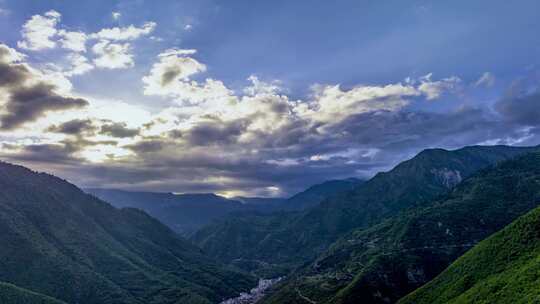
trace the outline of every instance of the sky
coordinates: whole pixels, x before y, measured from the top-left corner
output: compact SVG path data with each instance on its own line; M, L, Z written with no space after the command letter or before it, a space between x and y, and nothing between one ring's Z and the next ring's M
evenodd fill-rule
M214 0L162 1L129 0L123 1L0 0L0 159L61 176L80 186L183 193L212 192L228 196L287 196L321 181L352 177L367 178L387 169L427 148L454 149L469 145L540 145L540 1L281 1Z

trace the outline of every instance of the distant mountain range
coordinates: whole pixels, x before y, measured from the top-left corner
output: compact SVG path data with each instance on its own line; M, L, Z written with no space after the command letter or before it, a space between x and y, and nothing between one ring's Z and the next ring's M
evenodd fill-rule
M206 256L197 248L145 213L133 208L117 209L102 201L84 193L75 186L48 174L33 172L23 167L0 163L0 248L0 303L6 303L12 297L14 303L58 303L52 299L69 303L89 304L94 303L146 303L216 303L226 298L230 298L257 285L256 278L215 262Z
M279 211L285 211L302 210L315 206L327 197L340 192L348 190L361 183L359 179L349 178L351 179L328 181L314 186L288 199L280 198L240 197L230 199L214 194L182 194L147 192L134 192L111 189L89 188L85 191L119 208L131 207L146 211L177 232L183 235L189 235L213 221L235 213L269 213Z
M118 208L124 208L129 207L143 210L161 221L175 231L183 235L189 235L201 227L209 223L213 220L234 212L256 209L256 206L246 205L236 200L232 200L213 194L181 194L165 193L143 192L133 192L110 189L85 189L83 190L109 203Z

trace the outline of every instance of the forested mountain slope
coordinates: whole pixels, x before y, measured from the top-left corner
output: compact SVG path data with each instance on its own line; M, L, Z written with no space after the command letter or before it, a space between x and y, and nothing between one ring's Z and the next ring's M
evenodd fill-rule
M70 303L88 304L121 303L216 303L225 298L235 297L240 291L248 290L257 284L255 278L227 268L205 256L200 250L145 213L135 209L117 209L94 197L86 194L72 184L48 174L32 172L26 168L0 162L0 249L0 281L4 282Z
M431 304L484 303L495 304L518 303L536 303L540 301L540 251L540 209L536 208L496 234L480 243L455 262L439 276L429 283L401 300L399 304Z
M20 288L14 285L0 282L0 303L5 304L66 304L66 303L41 294L36 293L25 289Z
M299 271L262 303L304 303L304 296L318 303L338 304L367 303L393 303L408 293L423 285L441 272L452 262L477 243L503 227L521 215L534 208L540 203L540 153L532 153L513 160L506 161L492 168L484 169L464 181L448 194L428 204L404 212L368 229L358 229L340 239L313 263Z

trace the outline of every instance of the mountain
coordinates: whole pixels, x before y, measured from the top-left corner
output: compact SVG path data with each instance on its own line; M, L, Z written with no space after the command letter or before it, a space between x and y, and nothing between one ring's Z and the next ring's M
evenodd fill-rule
M198 231L192 238L205 252L225 263L232 263L250 271L266 271L272 269L290 270L316 258L340 237L357 228L367 228L406 209L420 206L448 191L464 179L481 169L496 163L538 149L501 146L474 146L452 151L440 149L431 149L423 151L413 158L400 164L390 171L378 174L369 180L356 186L353 190L331 196L312 208L297 213L272 215L272 219L257 217L250 219L230 218L210 225Z
M191 240L204 247L205 252L223 262L231 264L244 270L256 273L259 277L270 278L286 275L297 264L280 262L281 263L272 262L278 259L282 247L288 245L284 243L267 244L266 239L270 236L285 234L289 233L288 228L296 218L297 213L291 212L279 212L271 214L248 214L232 215L222 220L204 227L192 236Z
M538 287L540 283L540 266L538 262L540 258L540 208L536 208L501 231L480 243L456 261L441 274L423 287L402 299L399 304L424 304L486 303L495 304L518 303L537 303L540 298L540 291Z
M286 201L286 198L258 197L249 197L237 196L230 199L238 201L246 205L253 205L261 207L268 207L269 210L272 210L281 208L283 203Z
M190 235L202 227L211 223L216 220L224 218L233 213L269 213L284 210L302 210L315 206L327 197L336 193L348 190L362 182L357 179L352 178L343 180L332 180L314 186L288 199L278 198L238 197L230 199L213 194L181 194L150 192L134 192L111 189L89 188L84 190L119 208L131 207L140 209L145 211L182 235Z
M11 284L5 283L0 282L0 303L5 304L65 304L65 303L47 296L23 289Z
M134 192L110 189L97 189L85 189L86 192L94 195L118 208L122 208L129 207L141 209L162 222L178 233L185 235L189 235L201 227L212 222L214 220L235 212L255 209L256 207L248 206L236 200L232 200L213 194L181 194L150 192Z
M348 178L350 179L336 180L330 180L310 187L304 191L297 194L288 199L283 205L283 210L296 211L305 210L316 206L329 197L341 193L349 191L363 183L363 180L355 178Z
M477 243L505 226L521 215L536 207L540 201L540 153L536 152L501 163L494 167L482 170L462 182L449 193L430 203L404 212L379 224L366 229L358 229L341 238L313 263L299 271L287 282L262 303L304 303L304 297L318 303L338 304L367 303L394 303L400 298L431 280L440 273L452 262ZM406 303L420 303L414 299ZM496 247L492 247L492 253L497 251ZM435 303L427 300L423 303ZM441 294L437 291L431 295ZM506 246L500 243L501 249Z
M230 298L257 285L255 278L217 263L206 256L198 249L159 222L140 210L129 208L119 210L79 189L68 182L47 174L34 172L25 168L0 162L0 248L0 281L69 303L89 304L158 303L217 303L226 298ZM9 284L7 290L14 290Z

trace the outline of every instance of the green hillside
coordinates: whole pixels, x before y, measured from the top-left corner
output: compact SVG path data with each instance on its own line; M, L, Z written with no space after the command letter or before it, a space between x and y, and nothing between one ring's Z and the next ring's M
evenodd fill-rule
M88 304L121 303L217 303L223 299L235 296L240 292L254 287L257 283L255 279L237 271L226 268L207 257L197 248L145 213L135 209L117 209L104 202L84 193L76 187L51 175L33 172L23 167L0 163L0 248L0 280L70 303Z
M486 240L480 243L455 262L440 275L428 284L399 301L400 304L439 304L476 303L480 304L535 303L540 302L540 208L537 208Z
M47 296L23 289L11 284L0 282L0 303L5 304L65 304L65 303Z
M312 264L298 272L262 303L305 303L306 298L319 303L337 304L368 303L393 303L408 293L423 285L441 272L452 262L477 243L508 224L519 216L536 207L540 200L540 153L533 153L514 160L504 162L493 168L483 170L464 181L450 193L427 205L410 210L367 229L358 229L342 238Z
M367 228L406 209L421 205L448 191L462 180L481 169L493 164L536 149L501 146L475 146L452 151L440 149L425 150L413 158L400 164L389 172L381 173L350 191L330 197L317 206L302 212L287 215L279 214L270 219L263 219L259 217L252 219L229 219L204 228L193 237L194 241L212 256L226 263L241 261L243 266L249 265L248 270L258 270L262 267L292 269L314 259L340 237L356 228Z

